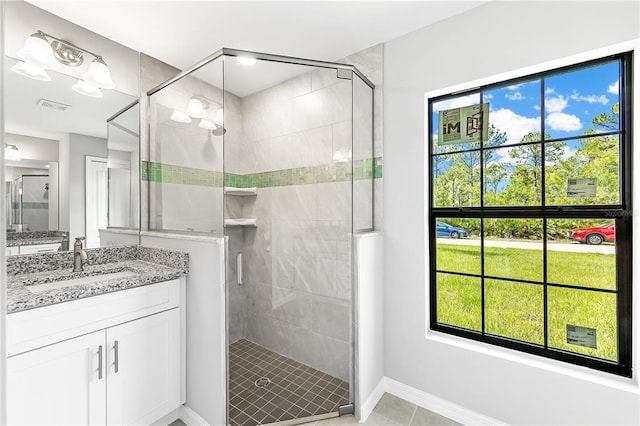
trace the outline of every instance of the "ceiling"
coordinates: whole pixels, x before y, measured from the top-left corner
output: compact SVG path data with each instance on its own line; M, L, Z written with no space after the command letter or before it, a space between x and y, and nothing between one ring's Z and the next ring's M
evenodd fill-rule
M143 52L180 69L186 69L224 47L327 61L334 61L379 43L384 42L483 4L489 0L469 1L270 1L94 0L26 0L35 6L136 51ZM105 120L135 99L117 91L105 90L105 98L98 100L79 95L69 89L76 80L62 73L50 72L54 81L45 83L23 78L8 70L15 62L11 59L5 66L5 101L12 106L5 111L6 132L57 140L67 133L71 132L106 138ZM238 68L235 72L244 85L233 85L240 96L256 91L273 79L303 71L281 64L267 64L257 73L253 70L252 78L242 78L243 70ZM48 109L38 105L39 98L71 105L66 111ZM22 45L22 34L15 42ZM9 22L15 27L19 22ZM254 78L260 73L262 79Z
M79 94L71 90L77 79L54 71L48 71L53 81L43 82L27 78L10 71L16 60L9 59L5 62L4 77L5 91L3 95L8 106L5 111L5 129L7 133L57 140L70 132L97 137L105 138L107 129L104 122L124 107L135 101L135 97L112 90L104 90L104 97L100 99L93 98Z
M489 0L471 1L207 1L177 1L51 0L27 0L34 5L135 50L142 52L183 70L223 47L330 61L336 60L379 43L388 41L417 29L466 11L487 2Z

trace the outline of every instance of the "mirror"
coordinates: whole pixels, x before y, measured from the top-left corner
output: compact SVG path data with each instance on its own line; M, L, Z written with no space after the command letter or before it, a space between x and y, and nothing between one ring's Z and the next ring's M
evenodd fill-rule
M126 228L139 229L140 216L139 209L139 178L140 172L139 133L139 124L140 110L138 100L108 119L108 136L107 140L108 156L108 214L107 219L109 228Z
M136 97L113 90L103 90L104 98L92 98L70 90L78 79L60 72L48 71L52 81L40 81L28 78L11 71L17 59L5 57L4 73L5 123L5 151L18 149L21 158L5 160L6 174L5 184L7 203L7 241L18 240L23 236L42 238L53 236L63 237L63 233L70 237L87 236L86 247L99 247L98 230L109 226L139 229L138 192L139 160L139 111ZM11 252L8 241L7 254Z

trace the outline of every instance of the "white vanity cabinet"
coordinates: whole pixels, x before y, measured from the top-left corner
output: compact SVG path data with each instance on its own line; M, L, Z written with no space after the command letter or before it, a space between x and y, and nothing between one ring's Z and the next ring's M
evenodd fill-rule
M142 425L149 424L177 408L180 404L180 321L178 309L168 311L117 326L107 330L108 365L107 370L107 424L120 425Z
M183 314L180 301L184 290L184 279L149 285L8 315L7 402L7 422L12 425L31 424L76 424L105 425L150 424L177 409L184 401L184 357ZM52 343L51 330L56 341Z
M46 425L81 424L94 425L105 424L106 414L106 391L105 380L98 377L99 363L98 348L104 345L104 331L92 333L11 357L6 360L7 394L7 425Z
M19 247L19 254L29 254L46 253L50 253L57 252L60 246L60 243L54 243L52 244L47 244L25 245Z
M5 250L5 254L6 256L17 255L19 254L19 247L17 246L7 246Z

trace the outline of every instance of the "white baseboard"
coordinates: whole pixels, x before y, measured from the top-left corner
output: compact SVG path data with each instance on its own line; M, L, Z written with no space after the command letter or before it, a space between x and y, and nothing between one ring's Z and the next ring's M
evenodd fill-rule
M364 422L371 413L379 400L385 392L391 394L423 408L451 419L464 425L503 426L508 426L508 424L493 418L484 415L433 395L384 376L369 398L363 405L360 412L361 414L360 422Z
M369 396L367 400L361 403L360 407L356 406L356 416L360 423L364 423L368 418L373 411L375 407L378 402L382 397L385 392L383 388L385 381L384 382L385 377L384 376Z
M160 419L152 423L151 426L165 426L169 425L179 418L179 409L176 409L164 416Z
M179 414L180 420L188 426L203 426L208 425L207 421L202 418L196 412L185 405L182 405L179 410Z

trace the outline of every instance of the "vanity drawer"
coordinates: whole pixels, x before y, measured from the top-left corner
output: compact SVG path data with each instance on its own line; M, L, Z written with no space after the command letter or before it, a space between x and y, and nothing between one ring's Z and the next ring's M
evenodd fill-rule
M7 315L6 335L7 339L7 356L10 356L88 333L176 307L180 306L180 288L183 278L105 294L14 313Z

